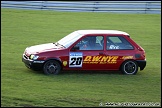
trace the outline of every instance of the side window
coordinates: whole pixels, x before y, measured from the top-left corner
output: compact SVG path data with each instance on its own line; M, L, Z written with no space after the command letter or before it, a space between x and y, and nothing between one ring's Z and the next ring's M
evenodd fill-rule
M107 50L111 50L122 49L129 49L127 50L132 49L133 49L133 47L124 37L120 36L107 36Z
M104 40L103 42L103 36L87 36L84 38L75 45L75 47L79 47L79 50L103 50L103 48L104 42L103 44Z

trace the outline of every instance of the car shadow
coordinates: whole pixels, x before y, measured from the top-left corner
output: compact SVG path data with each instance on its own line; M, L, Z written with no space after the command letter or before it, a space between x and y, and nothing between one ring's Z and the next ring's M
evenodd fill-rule
M75 70L71 71L67 70L65 71L61 71L60 75L61 73L62 75L75 74L109 74L107 75L112 74L122 74L121 71L102 71L92 70L94 71L90 70Z
M104 71L98 70L92 70L94 71L90 70L63 70L57 75L70 75L74 74L72 75L79 74L86 74L84 75L89 74L103 74L112 75L110 74L114 75L117 74L118 75L122 74L121 71L106 71L102 70ZM29 70L25 70L29 73L36 74L44 74L44 72L42 71Z

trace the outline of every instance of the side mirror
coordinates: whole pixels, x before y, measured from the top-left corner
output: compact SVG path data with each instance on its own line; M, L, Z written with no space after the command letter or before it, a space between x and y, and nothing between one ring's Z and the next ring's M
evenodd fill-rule
M79 46L74 46L71 50L75 51L80 49Z

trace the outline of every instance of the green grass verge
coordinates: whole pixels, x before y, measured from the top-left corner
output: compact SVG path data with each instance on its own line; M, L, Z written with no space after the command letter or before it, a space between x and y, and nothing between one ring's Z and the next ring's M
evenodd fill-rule
M117 14L107 13L69 12L41 11L31 10L27 10L5 9L1 8L1 106L13 106L11 107L20 106L68 106L94 106L98 107L100 103L113 102L161 102L161 16L156 14ZM142 46L146 50L147 64L145 70L137 72L137 75L122 75L118 73L102 72L85 72L69 71L56 76L47 76L42 73L33 71L26 68L22 62L21 58L25 48L28 46L57 41L66 35L78 29L114 29L124 31L129 33L132 39Z

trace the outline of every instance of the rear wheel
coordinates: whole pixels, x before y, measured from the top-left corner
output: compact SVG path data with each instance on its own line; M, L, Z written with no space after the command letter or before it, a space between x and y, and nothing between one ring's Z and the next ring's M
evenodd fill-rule
M54 74L55 75L59 74L61 70L61 66L59 62L55 60L50 60L46 62L43 67L43 70L46 75Z
M130 60L126 61L122 64L121 69L122 73L125 74L133 75L137 73L138 69L138 63L137 65L136 61L135 61Z

